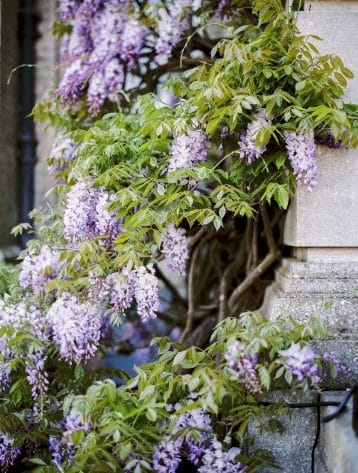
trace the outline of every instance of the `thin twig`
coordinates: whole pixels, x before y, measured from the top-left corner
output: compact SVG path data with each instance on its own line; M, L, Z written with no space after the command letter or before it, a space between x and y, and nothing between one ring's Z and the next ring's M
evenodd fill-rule
M187 245L188 249L190 249L194 247L195 245L202 237L207 231L208 227L209 226L205 225L197 232L193 236L190 240Z

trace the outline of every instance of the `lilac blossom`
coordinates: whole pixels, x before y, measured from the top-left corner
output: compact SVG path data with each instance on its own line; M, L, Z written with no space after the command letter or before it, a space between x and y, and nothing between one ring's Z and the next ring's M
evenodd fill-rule
M8 326L15 330L19 330L27 326L33 335L43 341L47 340L47 329L45 317L41 310L34 306L28 306L23 302L11 304L7 304L7 298L4 298L4 300L0 300L0 327ZM2 347L3 341L0 346ZM4 338L6 340L5 335Z
M225 10L230 4L231 2L231 0L220 0L220 1L215 10L215 16L220 18L221 19L226 19L227 17Z
M198 130L189 130L184 134L176 136L173 141L170 152L171 155L169 160L168 171L170 172L178 169L187 168L206 160L207 158L209 147L209 142L207 137L201 130L197 129Z
M252 122L249 123L245 131L242 132L240 136L239 146L240 150L239 154L241 158L246 158L249 165L255 160L259 159L263 155L266 150L266 146L260 146L256 144L256 140L258 132L263 128L271 126L271 121L266 117L266 113L264 109L260 109L254 118Z
M136 276L134 282L134 294L137 306L137 311L143 322L146 322L147 320L156 318L156 313L159 309L160 304L159 297L159 282L154 273L154 269L150 266L145 267L143 266L136 269Z
M306 346L301 347L299 343L294 343L287 349L278 352L281 357L282 358L278 361L295 376L297 381L300 382L306 379L310 379L313 384L317 384L320 380L318 372L318 365L316 361L319 357L319 354L310 347Z
M59 435L50 435L49 438L49 450L52 455L52 460L56 467L61 467L62 462L64 461L66 456L66 452L64 446L61 441L62 440Z
M153 467L155 473L176 473L178 467L181 461L181 451L183 443L183 439L179 438L172 438L169 436L165 436L162 440L155 448L153 456Z
M177 0L168 4L166 9L164 8L160 9L159 13L160 19L157 26L158 36L155 48L156 54L156 59L162 61L168 60L168 58L173 50L184 37L186 32L190 26L188 8L191 6L192 2L185 0Z
M59 348L60 357L68 361L77 363L90 358L95 354L101 337L101 333L103 314L103 308L98 304L85 303L81 302L74 296L64 293L52 305L47 313L47 318L52 330L53 341Z
M125 23L121 37L119 41L119 52L120 58L130 66L132 65L134 60L139 54L143 46L144 36L146 32L144 27L137 20L131 19Z
M308 191L312 191L316 184L317 168L317 152L314 138L304 133L287 132L285 133L286 147L289 159L298 184L300 186L305 185Z
M0 463L1 471L5 471L14 464L17 458L21 452L19 447L14 446L14 439L10 437L7 433L0 433Z
M32 396L34 400L35 400L42 396L47 392L49 383L48 374L45 368L45 363L48 356L44 353L44 349L36 349L33 353L29 353L25 365L27 375L27 379L32 391Z
M170 224L167 229L164 236L163 245L163 252L166 258L168 267L172 271L177 273L184 278L186 274L186 263L189 256L188 248L187 243L187 239L185 235L185 230L180 228L176 228L173 224Z
M240 454L240 448L231 448L227 451L223 451L223 444L214 437L214 439L209 448L207 448L203 456L201 461L201 465L198 469L198 473L243 473L246 471L246 467L240 463L235 462L235 457Z
M74 18L76 12L78 8L78 1L76 0L60 0L59 5L59 17L61 21L68 21Z
M115 211L108 210L108 205L115 199L115 195L102 188L95 188L91 186L91 181L82 180L75 184L68 193L63 220L64 226L64 236L69 244L75 244L85 240L97 237L107 237L106 241L108 245L119 233L121 226L121 222L116 216Z
M352 378L352 373L349 368L339 361L336 356L333 355L329 353L324 353L321 358L324 363L334 365L337 371L338 372L344 376L349 377L347 378Z
M106 190L100 187L97 191L97 199L95 211L96 219L95 223L96 231L97 236L107 236L107 243L112 242L118 235L122 227L122 221L116 217L116 212L108 209L109 204L114 201L116 197L114 193L111 193Z
M71 138L67 137L61 133L57 135L48 158L48 171L50 175L53 175L66 170L66 166L68 162L72 161L75 157L76 146L74 142Z
M230 369L232 369L248 391L252 393L257 393L261 392L261 388L255 368L258 360L256 355L251 355L247 354L246 347L243 342L235 341L230 344L225 355L225 358Z
M107 92L106 85L104 78L104 74L102 70L100 70L95 72L89 80L88 95L87 94L88 104L88 111L92 114L97 116L99 112L104 103L107 96Z
M194 428L198 430L202 433L211 433L213 428L210 414L206 413L203 409L199 408L190 409L179 416L172 430L172 434L178 434L187 428Z
M118 96L123 90L125 78L123 67L118 58L114 58L106 64L104 71L104 81L107 85L108 91L108 98L113 102L118 102L119 98Z
M61 82L59 86L55 91L55 95L60 97L63 103L67 103L71 105L75 105L79 100L86 85L90 77L91 70L88 63L79 58L77 59L68 66L65 71Z
M120 273L113 273L107 276L100 294L101 299L103 300L107 298L109 303L115 312L119 312L122 313L131 306L134 296L134 273L129 270L125 269Z
M46 284L51 280L56 278L61 270L64 262L60 260L58 251L51 249L48 245L44 245L41 249L38 255L31 253L27 254L21 264L21 270L19 278L20 286L24 289L31 289L35 295L43 294Z
M117 103L119 99L119 93L123 91L125 81L124 76L124 69L129 70L133 67L143 46L147 28L134 18L130 12L132 3L125 0L84 0L75 9L64 3L60 8L60 18L72 25L72 30L61 47L61 62L66 68L63 78L55 93L64 104L74 106L82 97L87 96L87 103L89 112L96 116L100 112L101 108L107 100Z

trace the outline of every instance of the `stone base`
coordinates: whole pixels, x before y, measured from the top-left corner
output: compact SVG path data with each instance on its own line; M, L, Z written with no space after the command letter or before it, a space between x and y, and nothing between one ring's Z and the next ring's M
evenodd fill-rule
M262 448L270 451L274 456L282 468L281 473L311 473L312 469L312 454L316 439L317 433L317 422L318 414L316 406L304 408L290 408L283 414L270 414L265 416L263 428L256 424L252 424L249 428L249 432L253 439L253 444L255 449ZM274 391L265 396L264 400L278 403L282 402L295 403L317 403L318 394L314 392L305 394L301 391ZM263 473L273 473L279 470L265 467Z
M269 414L265 416L263 428L255 422L250 425L249 430L254 442L254 448L261 448L269 450L280 464L282 473L333 473L358 473L358 440L352 428L352 402L350 402L346 410L338 418L324 424L320 421L323 417L334 412L338 407L305 407L287 408L287 414ZM323 402L340 402L345 393L344 391L323 392L319 399L318 393L312 391L306 394L301 391L274 391L264 397L264 401L295 403L299 404ZM262 473L275 473L278 469L264 468Z
M355 379L358 379L358 296L357 292L358 284L358 263L336 263L301 262L294 259L284 259L280 267L276 272L275 281L267 290L260 312L273 319L282 314L288 314L300 322L308 322L313 315L318 316L327 329L327 339L317 343L319 349L322 353L327 352L335 355L338 359L349 367L353 374ZM338 379L326 387L343 389L352 385L350 380Z

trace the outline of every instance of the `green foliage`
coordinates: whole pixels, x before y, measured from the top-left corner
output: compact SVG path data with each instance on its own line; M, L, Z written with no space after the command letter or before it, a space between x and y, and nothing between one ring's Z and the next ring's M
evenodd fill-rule
M269 408L261 404L257 397L249 393L243 383L227 365L224 358L228 346L235 340L243 341L249 353L259 355L257 370L262 390L266 391L272 388L302 387L307 390L310 386L309 380L298 383L281 364L279 351L297 342L305 346L311 339L323 336L322 326L315 318L310 325L299 324L288 317L280 317L272 323L258 313L249 313L239 320L230 318L219 324L212 335L212 342L206 349L188 348L167 338L154 339L152 344L158 347L158 359L153 363L136 368L137 376L118 387L112 379L95 383L82 395L68 398L64 405L64 415L74 411L79 413L84 423L91 425L91 431L85 435L83 431L78 431L70 437L76 451L75 460L69 464L65 463L63 467L67 473L98 471L123 471L122 467L135 455L143 461L137 472L151 471L151 459L155 445L169 432L180 415L189 410L200 408L211 414L216 431L220 438L231 437L240 444L248 439L248 422L254 419L262 422L263 415ZM258 451L248 457L241 457L248 465L248 472L258 471L263 466L276 463L268 453ZM195 438L195 428L181 433L189 438Z

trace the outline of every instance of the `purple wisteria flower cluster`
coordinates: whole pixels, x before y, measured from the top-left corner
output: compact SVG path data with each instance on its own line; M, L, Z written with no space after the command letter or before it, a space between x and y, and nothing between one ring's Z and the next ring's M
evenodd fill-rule
M102 329L104 313L103 307L98 304L80 302L75 296L64 293L53 303L47 313L47 318L52 330L53 341L59 348L60 357L68 361L80 362L82 360L87 360L95 354L102 334Z
M47 245L43 245L41 249L38 255L37 255L32 252L26 255L20 265L21 269L19 280L20 285L24 290L29 289L36 295L42 294L44 292L46 284L58 276L63 266L63 261L60 260L59 255L59 251L52 249Z
M149 265L130 270L126 268L120 273L113 273L107 276L100 289L98 297L103 302L107 302L115 312L124 313L131 305L135 300L137 308L137 311L143 323L151 319L155 319L160 306L159 291L159 279L155 276L153 266ZM97 284L96 279L92 283Z
M206 160L207 158L209 147L210 147L208 139L202 130L197 129L195 130L188 130L185 134L179 135L175 137L171 146L169 163L168 168L169 172L179 169L191 167Z
M156 55L156 59L160 61L167 61L172 52L172 51L183 38L190 26L190 16L189 7L192 6L192 2L188 0L173 0L165 8L161 8L159 12L159 19L157 27L158 31L158 36L155 47Z
M45 369L45 365L47 356L43 348L39 348L32 353L29 353L25 365L27 376L27 381L31 387L32 393L32 398L36 400L42 396L48 391L49 379L47 371Z
M216 8L215 12L215 16L220 18L221 19L226 19L227 17L227 15L225 11L228 6L230 5L231 1L232 0L220 0L220 1Z
M82 180L72 186L67 195L67 200L65 208L63 221L64 227L64 235L67 242L71 245L90 239L97 237L105 237L105 243L110 244L120 232L122 227L122 221L116 217L116 212L108 210L108 207L115 198L114 194L109 192L105 189L92 187L90 181Z
M288 349L279 351L281 358L280 363L293 374L298 382L300 382L307 378L311 380L312 384L316 384L320 381L319 368L317 361L320 357L320 355L310 347L308 345L301 347L299 343L293 343Z
M200 408L195 408L180 415L177 419L170 433L164 437L160 443L156 446L153 456L153 466L155 473L175 473L184 457L198 468L197 472L204 473L212 473L220 471L231 473L243 473L247 470L241 463L235 462L235 457L240 453L240 449L234 447L224 452L224 447L213 431L213 427L210 415ZM193 432L193 436L188 434Z
M225 358L230 369L232 369L237 377L244 385L247 390L252 393L261 393L261 388L259 380L257 376L256 367L258 360L257 355L249 355L244 343L238 341L234 341L229 346L225 355Z
M10 437L7 433L0 433L0 463L1 471L5 473L15 462L21 452L20 448L16 447L14 444L14 439Z
M67 136L66 136L61 133L59 133L56 138L49 155L48 160L48 171L51 176L65 171L67 166L68 162L75 160L75 154L77 147L73 140Z
M167 227L164 237L163 244L163 254L165 255L168 267L172 271L185 278L186 272L186 262L189 257L189 253L187 243L187 239L185 234L185 230L181 228L177 228L172 224Z
M60 20L72 26L72 32L64 37L61 47L61 64L66 66L64 76L56 92L62 102L74 106L87 90L88 111L94 115L98 114L105 101L118 102L124 87L125 77L125 70L131 70L134 66L144 43L146 28L130 15L129 10L133 10L133 3L127 0L86 0L82 1L60 0L59 15Z
M249 165L255 160L259 159L263 155L266 150L266 146L260 146L256 144L256 140L258 132L263 128L270 127L272 122L266 116L266 112L264 109L260 109L252 121L248 125L245 131L241 132L239 144L240 152L240 158L246 158Z
M79 414L73 411L71 411L61 423L57 426L63 429L63 435L54 435L49 437L49 449L52 456L52 460L55 466L61 468L64 462L72 460L75 454L75 450L74 445L71 439L71 435L76 432L82 430L86 433L90 432L91 426L82 422L82 420Z
M311 137L304 133L287 132L285 133L286 147L288 154L298 185L305 185L308 191L312 191L316 185L317 167L317 153L315 141L313 137Z
M26 326L31 333L45 344L48 339L48 330L44 316L42 312L34 306L27 307L23 302L15 304L7 304L7 299L0 301L0 327L10 327L16 331ZM25 367L28 382L32 390L32 396L34 400L47 392L48 386L48 374L45 369L46 355L43 347L39 347L34 351L28 353L25 363ZM1 367L1 371L2 390L10 385L11 368L9 363L13 357L12 351L7 344L14 336L3 335L0 339L0 347L2 360Z

